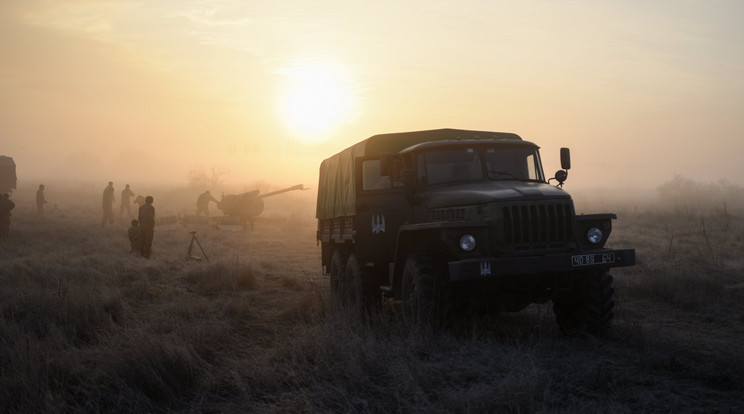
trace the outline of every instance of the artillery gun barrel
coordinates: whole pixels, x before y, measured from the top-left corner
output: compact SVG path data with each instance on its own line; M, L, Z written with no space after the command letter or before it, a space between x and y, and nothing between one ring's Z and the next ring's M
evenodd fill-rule
M280 194L286 192L297 190L305 190L303 184L299 184L294 186L279 190L263 194L259 194L258 197L260 198L264 198L269 197Z

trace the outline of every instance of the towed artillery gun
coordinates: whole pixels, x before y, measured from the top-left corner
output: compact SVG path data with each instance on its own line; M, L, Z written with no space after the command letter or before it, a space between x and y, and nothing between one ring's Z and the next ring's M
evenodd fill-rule
M235 195L222 195L221 200L217 203L217 207L227 216L240 218L240 222L245 228L248 222L253 229L253 220L263 212L264 208L264 198L270 197L294 190L305 190L303 184L299 184L294 186L267 193L261 194L259 189Z

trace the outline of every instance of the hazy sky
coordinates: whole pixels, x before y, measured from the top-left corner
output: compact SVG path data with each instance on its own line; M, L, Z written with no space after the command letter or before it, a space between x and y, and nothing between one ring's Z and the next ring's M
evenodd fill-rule
M744 3L737 1L387 1L325 0L303 1L212 1L0 0L0 153L15 158L21 185L52 177L84 178L101 183L146 180L184 184L190 169L202 165L227 171L226 179L235 183L262 181L315 186L320 160L366 137L380 133L450 127L514 132L540 145L548 174L557 169L558 147L570 146L574 157L567 187L656 186L678 174L701 181L736 180L744 171L744 28Z

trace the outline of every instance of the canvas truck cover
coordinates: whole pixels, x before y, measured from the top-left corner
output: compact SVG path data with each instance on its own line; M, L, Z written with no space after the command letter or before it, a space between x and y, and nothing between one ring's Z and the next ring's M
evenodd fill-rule
M0 155L0 192L5 193L12 191L10 190L16 188L17 177L16 176L16 166L14 161L11 157Z
M356 178L354 169L355 159L359 157L373 157L387 152L396 153L410 146L423 142L445 140L470 139L485 139L492 138L521 139L517 134L507 133L451 129L429 130L375 135L356 144L324 160L320 165L318 196L316 210L316 219L326 219L354 215L356 195L355 182Z

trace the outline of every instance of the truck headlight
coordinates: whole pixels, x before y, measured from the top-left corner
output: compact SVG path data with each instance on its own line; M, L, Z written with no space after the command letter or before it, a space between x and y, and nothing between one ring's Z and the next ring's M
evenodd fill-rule
M587 240L592 244L596 244L600 243L603 237L603 233L602 232L599 228L595 227L592 227L587 231L586 236Z
M475 237L469 234L464 234L466 235L461 236L459 242L459 244L462 250L467 251L472 251L476 246L476 242Z

